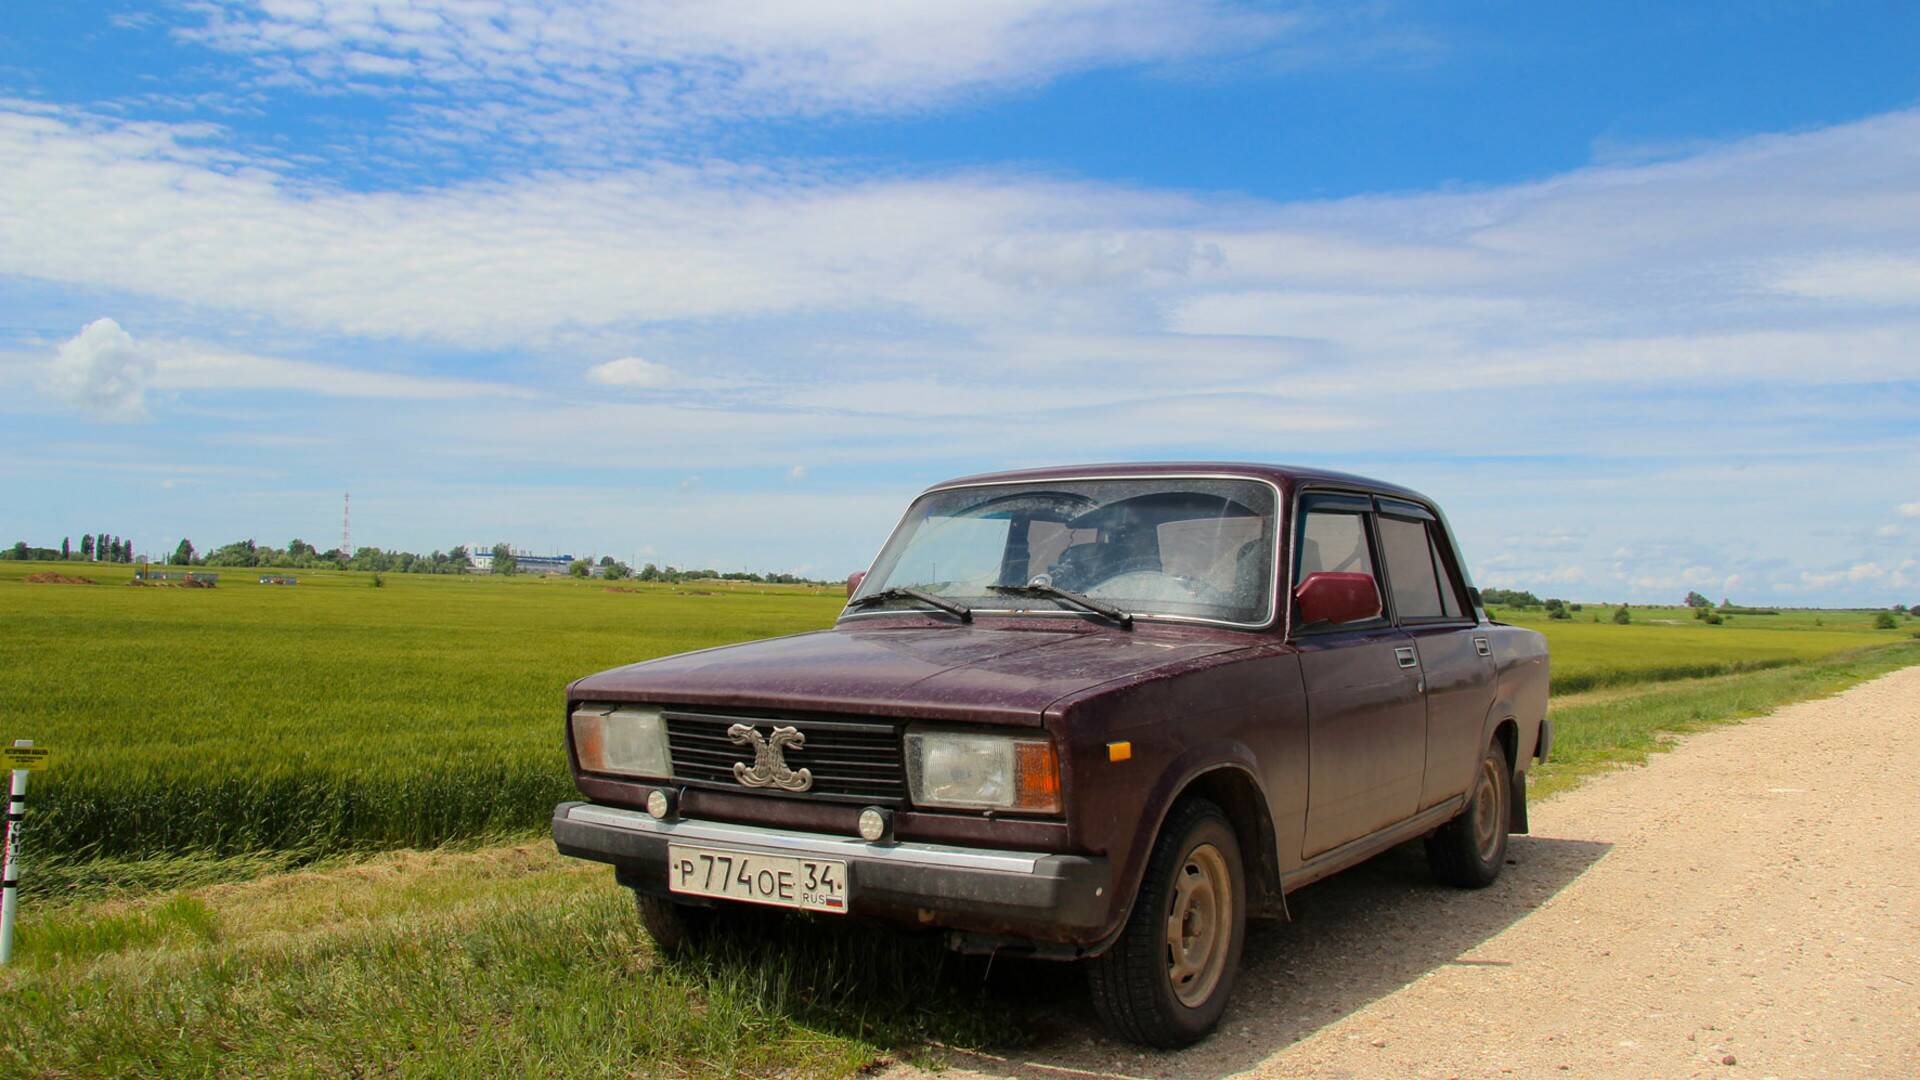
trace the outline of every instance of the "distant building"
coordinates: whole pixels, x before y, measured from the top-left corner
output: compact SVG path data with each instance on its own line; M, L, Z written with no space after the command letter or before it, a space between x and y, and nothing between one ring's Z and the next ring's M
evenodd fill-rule
M519 572L531 574L548 574L565 575L575 557L569 554L551 555L536 555L528 551L514 551L514 558ZM491 545L471 545L470 550L471 573L492 573L494 558Z

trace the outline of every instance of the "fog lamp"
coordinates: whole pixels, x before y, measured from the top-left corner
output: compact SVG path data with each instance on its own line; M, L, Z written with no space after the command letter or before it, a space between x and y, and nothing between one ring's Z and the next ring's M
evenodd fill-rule
M869 806L861 811L858 821L858 830L862 839L871 842L879 842L887 837L890 825L890 815L884 810Z
M646 799L646 809L649 815L658 820L665 820L672 811L672 801L665 792L657 789L650 792Z

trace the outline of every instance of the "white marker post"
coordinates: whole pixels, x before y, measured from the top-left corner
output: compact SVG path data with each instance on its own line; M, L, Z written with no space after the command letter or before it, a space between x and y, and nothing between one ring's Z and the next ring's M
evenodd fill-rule
M7 811L3 859L0 859L0 966L9 963L11 956L18 901L17 890L19 871L19 835L22 828L29 769L16 768L12 770L10 797ZM16 740L13 746L27 749L33 745L31 740Z

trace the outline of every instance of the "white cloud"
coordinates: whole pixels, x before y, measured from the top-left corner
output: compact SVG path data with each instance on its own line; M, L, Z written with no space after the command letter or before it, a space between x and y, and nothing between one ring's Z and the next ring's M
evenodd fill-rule
M332 397L408 400L443 400L468 397L530 397L526 390L510 385L435 376L404 375L247 354L209 350L188 344L171 343L153 348L158 355L156 384L170 390L235 391L282 391Z
M99 318L61 346L46 369L43 387L49 395L110 420L140 419L148 415L148 391L184 392L278 391L330 397L406 400L441 400L469 397L527 397L529 392L510 385L441 377L398 374L233 352L189 342L136 340L112 318Z
M606 385L645 388L658 388L668 386L675 382L675 373L665 365L634 356L630 356L597 364L587 369L586 378L590 381Z
M1803 585L1819 588L1825 588L1840 584L1857 584L1882 581L1892 574L1902 579L1891 584L1904 584L1904 576L1876 562L1860 562L1844 569L1820 572L1804 571L1799 575Z
M1905 517L1920 517L1920 501L1901 504L1896 509L1898 514Z
M806 466L802 465L794 465L788 471L787 476L790 481L797 482L806 480L808 476L808 470Z
M1137 376L1184 360L1280 385L1293 397L1355 396L1356 372L1406 390L1660 382L1723 384L1879 381L1908 374L1920 305L1882 305L1837 324L1812 301L1753 290L1747 269L1858 242L1920 243L1907 203L1910 147L1920 144L1920 112L1895 114L1828 131L1745 141L1678 163L1577 171L1550 182L1467 193L1276 205L990 174L852 179L796 162L750 167L720 162L522 176L436 188L367 192L292 181L274 163L224 149L208 125L132 124L37 107L0 108L0 272L257 315L313 330L497 348L593 332L632 336L660 324L710 326L860 312L980 335L966 365L1126 364ZM645 384L670 356L625 366L626 385ZM768 363L798 347L783 339Z
M113 318L98 318L83 328L76 336L61 345L45 372L44 388L51 395L67 403L87 410L104 419L123 421L146 417L144 393L155 367L153 359Z
M1886 539L1892 539L1901 537L1904 533L1898 526L1890 524L1885 524L1876 529L1874 534L1877 538Z
M905 4L792 3L787 0L548 0L510 5L454 0L415 0L403 6L377 0L318 0L257 5L238 2L205 5L206 20L180 35L251 59L256 83L331 93L408 94L398 113L406 130L508 146L540 144L547 157L584 158L704 121L770 117L913 112L985 92L1033 85L1093 67L1174 61L1225 47L1244 52L1275 41L1297 23L1289 15L1248 13L1220 3L1165 0L943 0Z
M1920 304L1920 260L1909 256L1862 253L1849 255L1812 258L1789 265L1773 282L1773 287L1784 292L1816 300L1911 307Z

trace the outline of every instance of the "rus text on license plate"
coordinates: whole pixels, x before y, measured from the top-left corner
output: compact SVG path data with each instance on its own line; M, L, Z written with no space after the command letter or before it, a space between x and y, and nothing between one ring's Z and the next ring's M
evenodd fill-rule
M833 913L847 913L847 865L842 861L769 855L735 850L669 845L668 884L672 892Z

